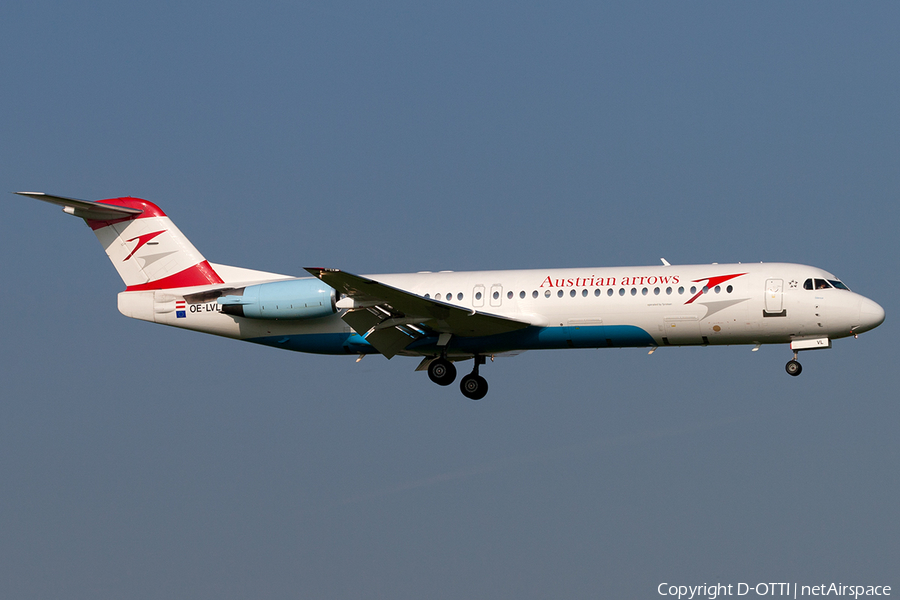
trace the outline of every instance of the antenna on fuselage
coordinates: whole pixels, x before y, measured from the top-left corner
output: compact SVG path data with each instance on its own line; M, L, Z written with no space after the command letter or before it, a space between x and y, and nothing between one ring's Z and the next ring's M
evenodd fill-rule
M661 261L664 266L667 267L671 266L671 264L664 258L660 258Z

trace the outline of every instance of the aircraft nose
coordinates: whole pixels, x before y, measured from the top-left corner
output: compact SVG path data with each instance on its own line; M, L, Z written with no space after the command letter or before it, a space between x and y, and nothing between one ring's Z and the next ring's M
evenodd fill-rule
M885 315L885 311L880 305L873 301L864 297L860 302L860 325L856 330L857 333L871 330L878 326L884 321Z

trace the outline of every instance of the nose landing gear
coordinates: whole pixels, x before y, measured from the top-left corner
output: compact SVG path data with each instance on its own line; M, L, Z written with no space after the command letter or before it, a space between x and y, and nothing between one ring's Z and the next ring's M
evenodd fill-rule
M798 376L802 371L802 366L797 360L797 353L795 350L793 359L788 362L785 367L787 373L792 376Z
M797 376L801 373L802 369L801 365L797 360L798 351L803 350L830 349L832 345L831 339L827 337L819 338L797 339L791 341L791 349L793 352L793 359L786 364L785 369L788 374L792 376Z

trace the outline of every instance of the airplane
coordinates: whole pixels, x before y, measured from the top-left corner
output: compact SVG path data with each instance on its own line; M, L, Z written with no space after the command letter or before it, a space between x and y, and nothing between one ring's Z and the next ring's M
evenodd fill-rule
M658 266L407 273L362 276L331 268L307 268L308 277L295 277L208 262L155 203L132 197L87 201L36 192L15 192L20 195L59 205L66 213L83 219L96 235L127 288L118 294L118 309L124 316L299 352L340 355L413 356L421 359L416 371L426 371L433 382L446 387L456 380L456 362L473 359L474 369L459 382L462 394L477 401L487 394L488 384L478 371L487 359L537 349L643 347L652 354L658 347L752 344L756 352L762 344L789 344L794 356L784 367L792 377L801 374L798 351L831 348L833 340L869 331L882 323L886 314L879 304L852 291L834 275L814 267L787 263L719 264L674 266L664 259Z

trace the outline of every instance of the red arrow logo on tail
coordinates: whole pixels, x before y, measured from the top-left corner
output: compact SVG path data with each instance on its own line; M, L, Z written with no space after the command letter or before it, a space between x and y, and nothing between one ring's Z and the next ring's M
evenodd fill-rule
M137 241L137 245L127 257L123 261L123 262L129 259L144 245L159 235L165 232L167 230L162 230L160 231L146 234L127 240L129 242Z

